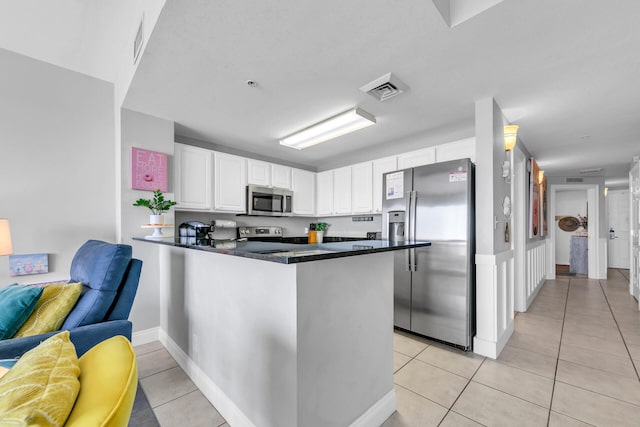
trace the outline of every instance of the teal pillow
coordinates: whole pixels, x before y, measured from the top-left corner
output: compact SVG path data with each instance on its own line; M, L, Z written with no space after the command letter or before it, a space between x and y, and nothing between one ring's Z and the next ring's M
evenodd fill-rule
M11 338L17 331L31 314L35 308L38 301L44 289L39 286L29 286L13 284L0 290L0 340Z

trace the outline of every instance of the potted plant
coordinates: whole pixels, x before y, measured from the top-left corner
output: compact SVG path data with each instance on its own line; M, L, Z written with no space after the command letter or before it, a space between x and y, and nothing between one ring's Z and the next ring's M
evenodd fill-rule
M324 233L329 225L328 223L322 222L318 222L320 223L315 223L316 239L317 243L322 243L323 241L323 237Z
M153 199L145 199L139 198L132 206L141 206L149 208L152 212L150 216L150 224L153 225L160 224L164 224L164 217L162 214L170 209L170 207L175 205L178 203L170 200L165 199L160 189L153 191Z

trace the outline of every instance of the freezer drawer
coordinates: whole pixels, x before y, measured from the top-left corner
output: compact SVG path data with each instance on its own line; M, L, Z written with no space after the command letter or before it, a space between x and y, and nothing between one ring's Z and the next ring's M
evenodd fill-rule
M467 247L466 242L432 242L432 247L417 250L417 270L412 274L411 297L411 331L467 348L471 346L471 317L474 311L471 287L469 281L467 266Z

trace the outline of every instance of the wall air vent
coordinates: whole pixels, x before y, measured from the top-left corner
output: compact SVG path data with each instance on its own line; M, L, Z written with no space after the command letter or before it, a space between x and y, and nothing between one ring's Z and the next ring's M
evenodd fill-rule
M137 61L143 45L144 43L144 14L143 14L137 31L134 39L133 48L133 63L135 64Z
M584 178L580 177L568 177L566 178L565 179L565 183L582 183L584 182Z
M360 86L360 91L367 93L380 101L385 101L394 97L408 90L408 86L391 73L387 73L371 82L361 87Z
M577 171L581 174L584 174L601 172L604 169L600 167L601 168L596 168L584 169Z

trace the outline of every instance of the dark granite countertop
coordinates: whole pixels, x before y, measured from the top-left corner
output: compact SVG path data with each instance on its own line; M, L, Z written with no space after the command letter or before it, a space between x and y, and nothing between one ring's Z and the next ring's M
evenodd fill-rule
M390 251L419 247L430 246L431 242L390 242L386 240L361 240L334 242L326 242L319 244L276 243L270 242L214 240L197 240L193 238L173 239L169 238L163 239L149 239L134 237L134 240L158 244L224 254L280 263L289 264L322 260Z

